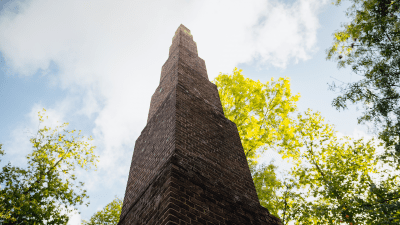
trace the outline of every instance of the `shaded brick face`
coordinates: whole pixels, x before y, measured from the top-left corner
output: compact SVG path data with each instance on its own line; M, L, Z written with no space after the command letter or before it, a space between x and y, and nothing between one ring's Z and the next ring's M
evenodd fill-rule
M187 28L181 25L176 32L169 53L169 58L162 68L160 83L152 97L147 124L136 142L119 224L244 224L281 224L280 220L270 215L267 209L260 206L254 185L236 126L233 122L225 118L219 97L217 87L209 81L204 61L198 57L196 44Z

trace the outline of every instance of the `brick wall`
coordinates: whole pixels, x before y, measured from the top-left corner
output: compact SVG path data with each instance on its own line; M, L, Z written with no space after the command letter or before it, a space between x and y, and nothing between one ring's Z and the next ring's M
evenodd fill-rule
M254 185L235 124L224 117L223 111L216 86L209 81L204 61L198 57L196 45L190 32L187 28L181 25L176 32L170 49L169 58L162 68L160 83L152 97L147 124L136 142L119 224L281 224L279 220L269 214L268 210L260 206Z

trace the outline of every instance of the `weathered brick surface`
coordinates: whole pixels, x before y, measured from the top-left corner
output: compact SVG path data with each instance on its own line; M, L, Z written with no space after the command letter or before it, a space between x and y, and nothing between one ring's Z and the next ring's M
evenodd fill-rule
M281 224L279 220L269 214L268 210L260 206L254 185L241 144L239 135L235 124L224 117L216 85L209 82L204 61L198 57L196 45L188 29L181 25L176 32L170 49L169 58L162 68L160 83L152 97L147 124L136 142L119 224L182 224L186 225L209 224Z

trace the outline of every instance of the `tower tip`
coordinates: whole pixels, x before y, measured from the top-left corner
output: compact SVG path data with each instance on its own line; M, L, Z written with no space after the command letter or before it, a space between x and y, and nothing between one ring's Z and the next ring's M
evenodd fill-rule
M190 35L191 35L191 33L189 29L185 26L182 24L180 24L180 25L176 31L175 33L176 33L180 32L178 31L181 30Z

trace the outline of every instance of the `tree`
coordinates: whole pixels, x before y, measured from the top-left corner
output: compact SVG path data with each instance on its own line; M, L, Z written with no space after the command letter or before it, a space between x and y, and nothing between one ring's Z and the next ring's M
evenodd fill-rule
M339 138L333 126L326 123L320 113L309 110L304 113L298 115L297 124L297 129L294 133L299 142L298 147L290 149L281 149L280 153L283 158L291 159L294 165L289 173L291 176L282 180L276 179L273 165L260 169L259 173L253 173L253 178L261 205L269 209L270 213L279 217L284 225L294 220L295 224L338 224L342 223L351 224L400 224L400 195L398 191L400 184L399 176L394 173L396 167L393 163L377 165L380 163L379 156L376 152L376 144L373 140L354 139L347 137ZM272 196L264 198L264 194ZM379 180L375 177L385 177ZM260 175L264 176L264 179L260 179ZM265 169L269 170L266 174Z
M235 67L233 76L220 74L215 80L218 86L221 100L226 117L236 123L238 128L261 205L267 208L271 214L280 217L284 225L292 221L298 224L338 224L342 221L348 224L364 223L373 224L398 224L400 206L398 190L400 183L393 171L377 170L378 162L387 165L393 170L397 170L393 160L379 161L380 156L375 153L376 143L372 140L355 140L348 137L339 138L333 126L326 123L320 113L309 110L294 117L295 106L298 96L291 96L289 83L285 83L286 78L277 79L282 83L267 83L266 85L247 79ZM278 179L275 171L277 167L271 163L267 165L259 165L256 160L258 156L255 152L260 149L259 154L267 148L272 148L278 151L284 159L292 160L294 167L289 171L290 176L282 180ZM388 175L383 181L379 182L371 178L372 174ZM292 106L292 110L280 110L279 108L291 108L287 106Z
M345 222L349 224L399 224L400 218L398 212L400 208L400 196L397 191L400 185L398 177L392 173L388 174L384 171L379 171L377 165L379 161L376 153L374 140L352 139L348 137L338 138L333 126L326 123L321 115L310 110L298 116L299 125L298 136L301 146L294 151L281 152L284 158L289 157L294 161L295 166L291 173L303 189L302 194L303 199L313 198L313 200L301 205L302 210L294 217L297 222L302 221L308 224L334 224L338 222ZM389 175L381 183L372 178L372 174ZM377 189L378 185L387 189L385 193Z
M11 218L10 212L9 212L4 208L0 208L0 220L7 220ZM0 202L6 201L5 200L5 194L1 192L0 193ZM4 156L5 154L5 153L2 149L2 144L0 144L0 156ZM3 179L4 175L2 174L0 174L0 181L4 180ZM1 163L1 159L0 157L0 161ZM0 184L0 188L1 190L1 186ZM0 183L1 185L1 182Z
M283 186L281 182L276 176L276 172L277 167L272 162L268 165L261 165L259 169L251 168L252 169L251 173L260 203L263 207L267 208L272 215L279 217L278 210L283 207L275 207L279 204L282 204L277 193Z
M60 132L60 130L69 124L65 123L53 129L45 126L38 130L37 134L29 140L33 147L32 153L27 155L28 163L27 169L13 166L9 163L3 167L0 176L0 183L2 186L0 190L0 213L2 224L67 224L69 217L65 214L72 211L69 207L84 203L84 199L88 197L83 187L84 182L76 182L77 177L74 173L76 166L83 168L87 170L96 165L97 157L94 153L95 146L91 146L84 139L79 132L75 137L73 134L76 130L69 131L64 129ZM39 119L39 125L44 122L45 108L43 111L38 113ZM0 153L4 156L4 151ZM88 140L92 140L91 136Z
M353 72L361 77L355 82L338 85L334 83L329 87L333 90L341 90L342 94L333 100L332 104L338 109L346 109L348 103L354 104L361 103L364 108L363 115L358 119L358 123L372 123L374 130L385 146L385 153L379 156L379 160L398 171L400 167L400 109L399 105L400 93L400 77L399 36L400 26L399 15L400 1L396 0L351 0L353 4L346 13L351 19L351 23L343 25L343 30L334 33L334 44L327 52L327 59L336 60L339 68L351 66ZM393 181L389 178L380 185L370 186L378 203L370 208L377 212L370 211L371 215L398 209L398 194L400 190L398 186L393 186ZM336 0L336 5L340 4L342 0ZM382 206L379 210L375 208L378 204ZM389 199L382 204L383 199Z
M296 103L301 95L292 95L290 87L290 82L289 78L280 78L276 81L271 77L271 81L264 84L259 81L255 81L244 77L238 68L234 68L232 75L224 74L220 73L213 81L217 86L225 116L236 124L246 156L249 162L250 168L256 161L262 151L268 148L277 148L281 146L289 146L295 143L294 134L293 119L291 116L297 109Z
M338 68L351 66L353 72L361 77L359 80L354 82L338 85L334 83L329 87L333 90L341 90L342 94L334 99L332 104L337 110L346 109L349 103L353 104L361 103L364 109L363 115L358 120L359 123L367 123L372 122L375 131L384 142L386 147L395 145L396 155L400 156L400 109L399 105L400 93L400 21L399 17L400 7L400 0L351 0L352 6L347 10L346 15L351 18L351 22L347 24L342 25L343 30L334 33L334 42L332 47L327 50L327 59L338 61ZM334 0L338 6L342 0Z
M105 224L110 225L117 225L119 221L123 202L121 198L115 197L115 199L104 207L103 210L96 212L90 219L90 221L85 221L84 219L83 224L86 225L97 225L97 224L101 225Z
M277 167L271 163L267 165L263 164L258 164L257 159L266 149L293 149L299 144L295 136L295 117L291 116L297 111L296 103L301 95L293 95L291 92L289 78L280 78L275 81L272 77L270 82L263 83L249 79L244 77L240 69L234 68L232 75L224 74L220 73L213 81L217 86L225 116L236 124L253 179L260 203L263 206L269 210L271 214L279 217L279 212L290 204L292 205L297 204L287 198L297 195L290 191L293 185L281 181L277 179L275 171ZM278 195L280 191L283 191L282 195ZM282 188L286 188L285 192Z

